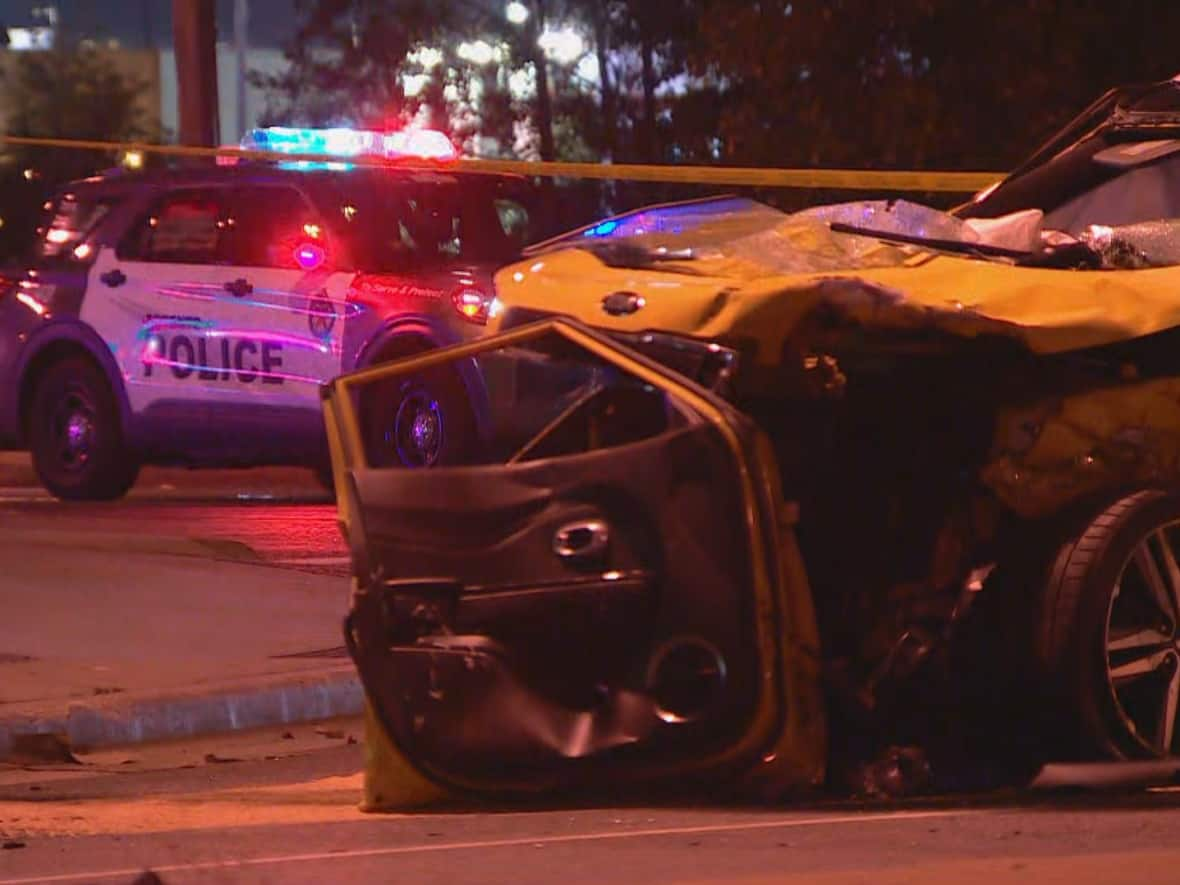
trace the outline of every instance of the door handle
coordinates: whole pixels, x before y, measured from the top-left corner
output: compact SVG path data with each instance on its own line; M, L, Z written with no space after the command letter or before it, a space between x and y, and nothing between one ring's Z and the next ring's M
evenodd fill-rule
M224 285L225 290L236 297L242 297L253 292L253 287L250 282L243 278L239 278L230 282L226 282Z
M117 287L123 285L128 279L120 269L116 268L100 274L100 281L110 287Z
M603 520L589 519L566 524L555 532L553 540L553 551L559 557L565 559L584 559L601 557L607 550L609 543L609 528Z

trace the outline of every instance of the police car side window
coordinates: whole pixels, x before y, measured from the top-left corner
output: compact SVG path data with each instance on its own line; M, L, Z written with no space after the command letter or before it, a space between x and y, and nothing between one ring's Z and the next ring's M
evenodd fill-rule
M307 243L326 246L326 233L309 203L297 189L280 185L268 186L256 185L236 189L230 207L230 222L229 249L234 265L292 269L300 267L295 253Z
M171 194L161 199L137 224L118 247L119 258L139 261L202 264L225 263L223 236L226 225L220 200L211 191L184 191Z
M494 203L500 226L506 238L517 248L522 248L530 241L530 218L527 208L521 203L513 199L504 197L495 200Z
M36 231L38 238L34 248L36 257L52 258L71 252L94 231L116 202L113 197L96 198L84 196L80 198L75 193L66 193L44 207L46 212L42 224Z

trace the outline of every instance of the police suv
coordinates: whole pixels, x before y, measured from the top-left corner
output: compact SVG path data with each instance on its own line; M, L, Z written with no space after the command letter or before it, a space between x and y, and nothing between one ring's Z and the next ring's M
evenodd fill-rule
M376 150L388 156L429 156L439 160L439 171L317 163L244 161L179 171L106 174L73 183L49 203L30 266L4 279L0 301L0 448L28 448L43 486L62 499L112 499L125 493L144 463L198 466L303 465L324 471L328 458L319 402L319 384L345 371L480 335L493 297L492 273L518 256L527 238L529 191L517 177L464 174L445 167L451 144L439 133L422 131L391 136L350 130L269 129L252 131L243 145L284 153L353 155ZM422 467L445 462L473 443L477 425L472 396L479 381L452 370L423 375L361 406L372 458L380 463Z

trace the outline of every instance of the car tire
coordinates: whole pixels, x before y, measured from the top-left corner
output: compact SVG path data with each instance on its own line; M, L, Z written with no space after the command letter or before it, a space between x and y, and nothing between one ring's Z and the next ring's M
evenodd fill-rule
M1058 729L1060 737L1075 742L1071 755L1086 757L1157 758L1175 754L1180 746L1180 571L1180 494L1146 489L1124 497L1104 509L1058 548L1050 567L1034 636L1035 649L1050 695L1063 701L1066 726Z
M34 468L43 486L57 498L65 500L112 500L122 497L134 483L140 466L126 447L117 401L104 373L86 358L70 357L52 364L38 380L32 394L26 429Z
M477 428L465 385L452 367L438 366L371 385L361 392L360 403L361 421L369 464L375 467L402 467L417 468L467 464L476 446Z

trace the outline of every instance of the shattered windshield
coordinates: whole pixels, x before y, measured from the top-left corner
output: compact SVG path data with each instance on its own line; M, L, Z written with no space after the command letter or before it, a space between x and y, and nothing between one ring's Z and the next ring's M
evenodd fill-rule
M938 210L903 200L853 202L813 208L790 214L750 200L721 200L685 206L656 207L619 219L613 219L553 242L546 247L575 246L592 252L611 267L640 267L658 265L667 270L694 274L694 262L702 260L747 262L774 273L803 273L901 265L923 248L911 244L892 242L876 236L838 232L832 226L847 226L873 234L895 234L924 241L972 244L983 241L974 224Z
M949 253L985 260L1068 269L1137 269L1180 264L1180 219L1169 218L1118 225L1091 224L1071 231L1047 227L1043 212L1034 208L998 218L965 218L905 200L860 201L816 207L789 214L750 200L724 199L683 206L655 207L601 223L542 245L537 251L570 246L590 251L609 266L628 268L656 267L676 273L715 273L720 265L739 264L767 273L817 273L900 266L922 254Z

